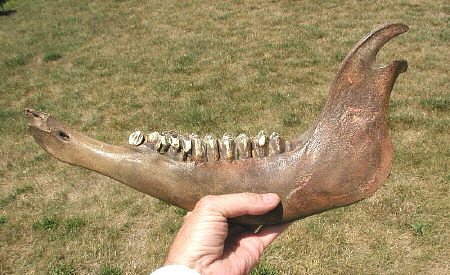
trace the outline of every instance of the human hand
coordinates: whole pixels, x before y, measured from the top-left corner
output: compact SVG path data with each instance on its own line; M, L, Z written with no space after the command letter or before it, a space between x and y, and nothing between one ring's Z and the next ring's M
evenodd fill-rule
M183 265L198 271L201 275L212 274L248 274L258 262L264 250L283 230L287 228L289 224L270 226L263 226L257 234L240 224L228 224L227 219L245 215L259 215L264 214L273 209L280 203L280 198L275 194L240 193L216 196L206 196L199 201L193 211L187 214L183 225L179 231L169 252L165 265Z

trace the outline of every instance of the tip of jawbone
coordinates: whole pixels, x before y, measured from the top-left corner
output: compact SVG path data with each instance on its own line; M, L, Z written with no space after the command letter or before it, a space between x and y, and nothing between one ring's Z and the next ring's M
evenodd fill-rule
M404 73L407 69L408 65L406 60L395 60L390 64L385 66L376 64L376 56L380 49L391 39L405 32L409 29L406 25L399 23L392 23L383 25L374 30L358 43L350 52L343 61L331 87L327 101L320 117L327 118L339 116L348 110L360 110L374 114L378 114L382 119L386 115L389 98L394 84L399 74Z

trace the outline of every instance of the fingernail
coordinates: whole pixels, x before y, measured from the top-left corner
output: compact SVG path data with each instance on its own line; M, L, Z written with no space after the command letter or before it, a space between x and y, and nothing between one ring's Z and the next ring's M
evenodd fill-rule
M279 199L277 194L271 193L267 193L269 194L264 194L262 195L262 199L264 204L271 204L275 202Z

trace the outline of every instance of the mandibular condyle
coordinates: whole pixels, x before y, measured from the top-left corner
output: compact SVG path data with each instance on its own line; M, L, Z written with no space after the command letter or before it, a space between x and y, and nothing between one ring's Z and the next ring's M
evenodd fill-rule
M386 119L389 97L397 77L408 68L405 60L397 60L386 66L375 65L376 55L383 45L396 36L407 31L408 27L404 24L394 23L380 26L359 42L345 58L330 89L329 95L322 112L316 121L305 133L290 141L286 141L277 133L267 134L262 131L252 138L242 134L235 138L227 134L218 139L213 136L181 135L171 131L144 134L139 131L132 133L127 146L114 146L92 139L73 129L45 113L27 109L26 114L31 120L29 130L41 147L60 161L87 168L105 175L147 194L187 210L192 210L198 200L207 195L247 192L262 193L277 193L281 199L280 206L265 215L237 217L234 221L246 224L275 224L289 222L328 210L352 204L372 195L388 178L392 163L393 150Z

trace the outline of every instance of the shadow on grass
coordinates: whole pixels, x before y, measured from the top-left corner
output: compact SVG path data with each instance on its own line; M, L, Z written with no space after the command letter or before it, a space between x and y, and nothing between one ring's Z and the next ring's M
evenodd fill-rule
M11 14L13 14L17 12L16 10L2 10L4 11L0 11L0 16L7 16Z

